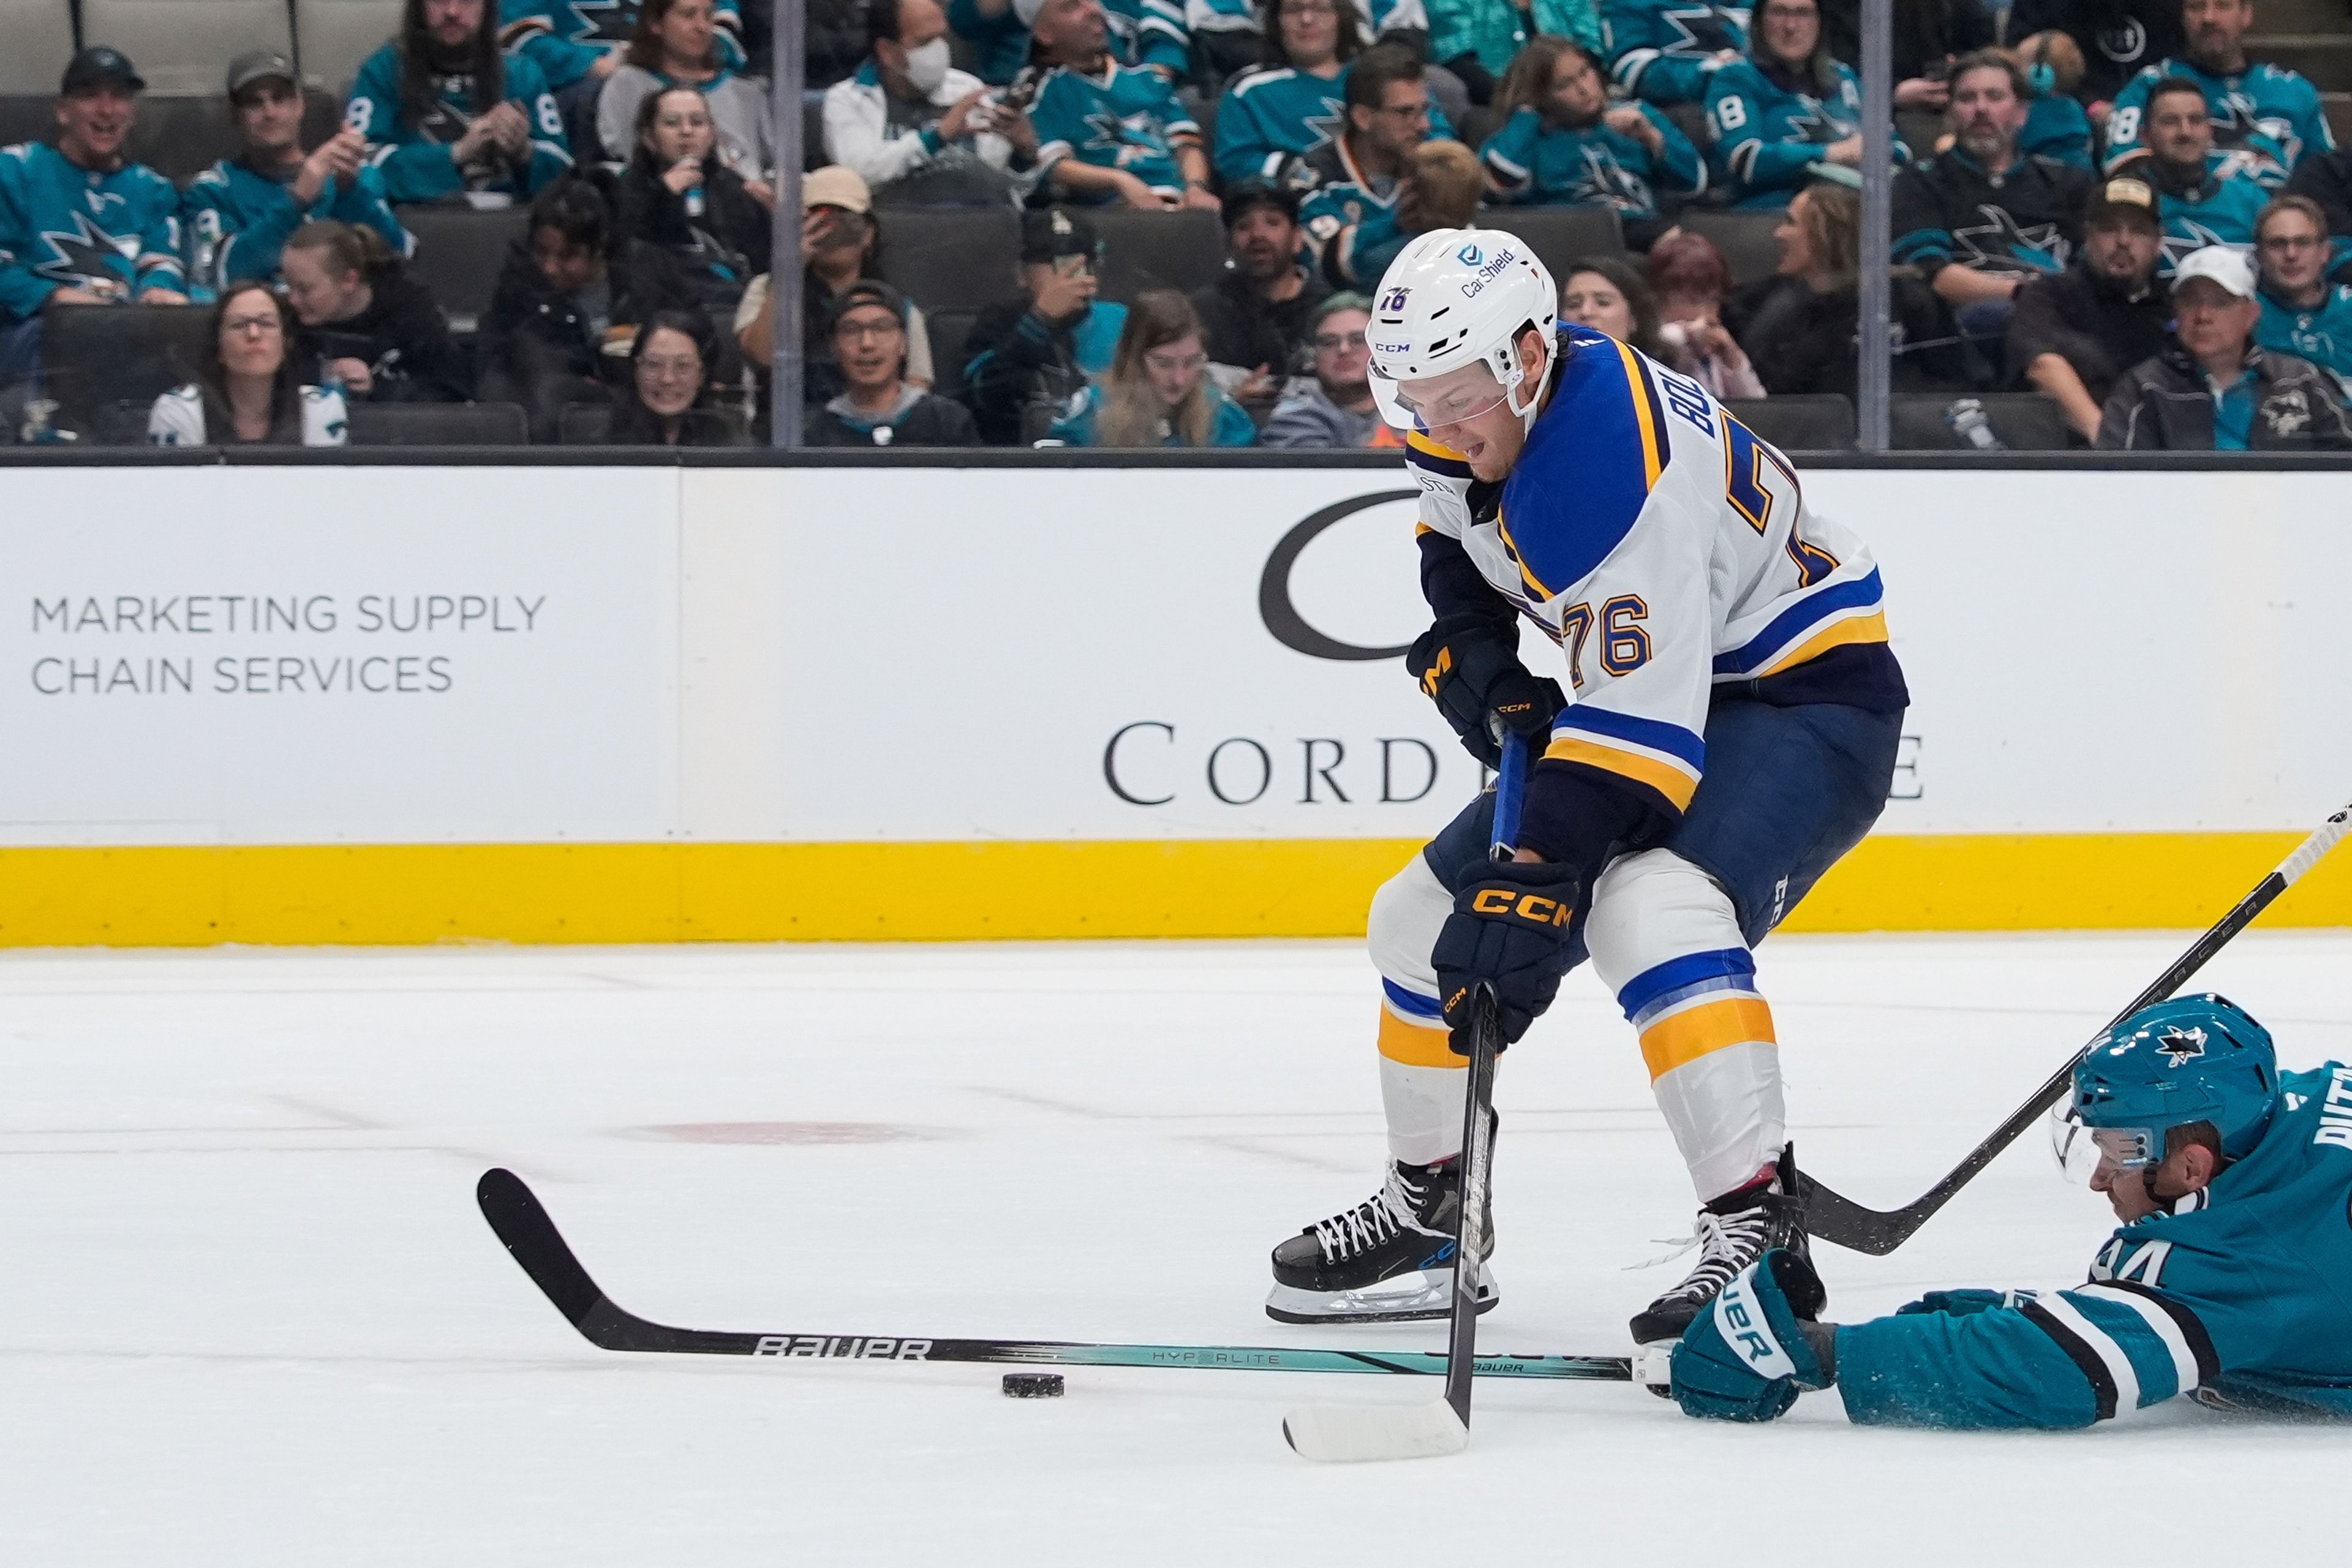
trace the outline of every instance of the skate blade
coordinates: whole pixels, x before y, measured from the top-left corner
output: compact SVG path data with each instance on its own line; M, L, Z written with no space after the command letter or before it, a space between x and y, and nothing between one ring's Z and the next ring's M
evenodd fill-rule
M1450 1317L1454 1288L1453 1269L1447 1268L1401 1275L1370 1289L1348 1291L1318 1292L1275 1283L1265 1304L1268 1316L1277 1321L1304 1324L1375 1323L1439 1320ZM1475 1310L1482 1315L1496 1306L1500 1295L1487 1268L1482 1263Z

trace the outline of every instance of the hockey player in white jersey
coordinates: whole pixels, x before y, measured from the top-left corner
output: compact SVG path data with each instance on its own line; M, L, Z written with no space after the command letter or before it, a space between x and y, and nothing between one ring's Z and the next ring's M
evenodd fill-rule
M1412 671L1473 752L1494 765L1503 728L1529 735L1532 767L1516 862L1486 862L1492 795L1482 795L1373 897L1369 945L1385 988L1377 1043L1391 1162L1380 1192L1276 1247L1268 1313L1286 1321L1378 1321L1444 1315L1450 1297L1470 993L1477 981L1495 985L1506 1042L1517 1040L1550 1003L1564 972L1588 956L1631 1023L1699 1198L1697 1266L1632 1321L1637 1342L1674 1340L1724 1284L1771 1247L1805 1245L1786 1140L1778 1044L1750 952L1875 820L1886 796L1908 692L1888 644L1879 574L1861 541L1807 511L1798 474L1699 386L1610 338L1559 323L1555 283L1529 248L1507 232L1472 229L1424 234L1386 272L1370 331L1374 388L1389 422L1407 431L1407 463L1420 491L1422 584L1436 621L1408 656ZM1556 645L1561 669L1538 677L1517 657L1521 616Z

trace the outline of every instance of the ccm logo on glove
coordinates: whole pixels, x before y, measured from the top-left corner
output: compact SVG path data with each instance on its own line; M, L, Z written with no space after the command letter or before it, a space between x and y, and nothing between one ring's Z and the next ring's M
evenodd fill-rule
M1566 927L1571 919L1572 908L1555 900L1532 893L1520 894L1515 898L1508 888L1483 887L1476 890L1471 903L1472 912L1479 915L1514 918L1538 926Z

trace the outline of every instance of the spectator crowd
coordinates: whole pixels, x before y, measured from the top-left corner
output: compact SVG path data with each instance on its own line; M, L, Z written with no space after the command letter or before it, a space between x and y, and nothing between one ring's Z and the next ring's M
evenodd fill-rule
M291 59L263 47L226 62L221 83L240 149L179 184L126 156L146 84L124 52L93 42L63 64L52 137L0 151L0 426L26 439L341 445L373 404L509 405L533 441L720 447L752 440L771 417L778 266L800 268L803 439L812 446L1369 447L1396 441L1375 415L1365 333L1380 275L1415 233L1477 222L1506 229L1584 208L1609 239L1554 258L1564 319L1620 338L1768 421L1774 400L1853 395L1864 269L1888 273L1894 388L1942 400L1954 431L1986 445L1982 398L2025 394L2059 442L2111 449L2352 450L2352 174L2311 80L2247 55L2252 0L1904 0L1895 8L1891 253L1862 253L1858 0L824 0L809 4L809 149L794 258L772 254L778 182L762 5L734 0L383 0L389 37L358 66L332 133L305 136L305 86ZM207 311L162 392L59 422L74 311L165 306ZM915 298L887 259L903 214L1014 213L1017 254L958 258L968 276L1003 277L992 305ZM420 208L517 215L485 308L456 320L419 274ZM1154 277L1154 233L1197 211L1223 227L1223 268L1200 287L1106 289L1115 231L1130 277ZM1769 269L1717 240L1770 233Z

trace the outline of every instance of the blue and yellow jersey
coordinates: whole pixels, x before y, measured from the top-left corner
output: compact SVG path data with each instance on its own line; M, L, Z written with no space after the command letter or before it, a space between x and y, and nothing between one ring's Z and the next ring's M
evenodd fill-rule
M1892 672L1879 573L1865 545L1843 529L1809 513L1798 474L1784 456L1737 421L1696 383L1602 335L1574 326L1561 331L1562 364L1517 466L1498 489L1475 485L1465 459L1417 432L1408 437L1408 464L1419 487L1423 532L1448 536L1487 584L1559 646L1572 700L1558 720L1528 804L1532 820L1545 773L1564 772L1623 798L1647 819L1673 823L1689 805L1706 766L1706 718L1717 687L1781 678L1852 645L1874 645L1885 662L1852 694L1827 681L1801 699L1867 704L1901 685Z
M1935 1293L1889 1317L1837 1329L1838 1381L1849 1417L1858 1423L1970 1428L2085 1426L2187 1394L2217 1407L2352 1419L2352 1068L2332 1062L2309 1071L2284 1073L2269 1125L2252 1152L2223 1171L2205 1192L2115 1232L2098 1254L2085 1285L2062 1290L1963 1290Z

